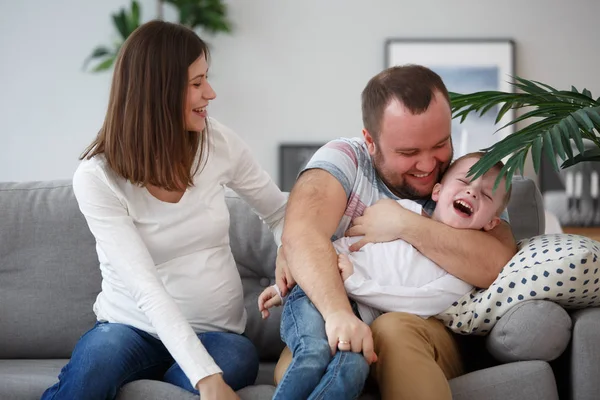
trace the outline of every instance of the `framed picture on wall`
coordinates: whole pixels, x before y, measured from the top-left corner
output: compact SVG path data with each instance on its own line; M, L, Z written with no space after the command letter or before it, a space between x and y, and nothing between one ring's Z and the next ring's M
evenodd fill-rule
M324 143L317 144L315 143L302 143L300 144L281 144L279 147L279 181L281 190L289 192L297 179L299 173L306 165L312 156Z
M514 42L508 39L388 39L385 44L385 67L408 64L420 64L428 67L440 75L450 92L469 93L480 91L495 90L513 92L511 83L515 74L515 57ZM461 124L459 118L452 121L452 136L456 157L488 147L514 131L512 126L495 133L501 127L514 118L514 113L510 110L498 124L494 124L498 109L487 113L482 117L472 114Z

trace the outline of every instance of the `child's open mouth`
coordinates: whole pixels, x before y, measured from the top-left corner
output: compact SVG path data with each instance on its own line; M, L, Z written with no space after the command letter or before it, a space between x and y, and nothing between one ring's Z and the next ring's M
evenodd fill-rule
M462 200L455 200L453 204L455 209L461 213L466 215L467 216L471 216L473 213L473 209L471 205Z

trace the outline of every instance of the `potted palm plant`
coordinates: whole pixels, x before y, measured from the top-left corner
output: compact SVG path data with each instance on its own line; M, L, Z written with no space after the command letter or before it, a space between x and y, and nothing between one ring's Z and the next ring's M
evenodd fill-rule
M523 121L533 122L509 135L504 139L485 149L486 154L472 167L470 174L475 178L480 176L490 169L496 162L507 158L505 165L496 182L496 187L504 176L508 187L515 172L523 172L527 154L531 153L535 173L539 172L542 154L546 154L554 169L565 168L584 161L600 161L600 98L595 99L587 89L577 90L574 86L569 90L558 90L541 82L515 77L512 85L521 91L514 93L495 91L486 91L467 94L450 93L453 118L461 118L461 124L472 111L481 115L499 108L496 124L511 109L526 109L524 113L503 126L499 130Z
M222 0L157 0L157 18L162 19L163 4L167 3L175 7L179 14L178 23L193 29L201 28L208 33L231 32L231 25L227 17L227 8ZM112 46L97 46L84 62L84 70L93 59L99 62L92 68L92 72L97 72L109 69L113 64L121 46L131 33L140 26L140 6L136 0L132 0L130 9L123 8L111 15L113 23L119 35Z

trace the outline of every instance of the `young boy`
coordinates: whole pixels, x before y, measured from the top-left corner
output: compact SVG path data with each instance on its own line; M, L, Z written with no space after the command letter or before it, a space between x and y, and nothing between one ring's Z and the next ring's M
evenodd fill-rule
M470 290L472 286L451 275L416 250L413 246L401 240L383 243L366 244L360 251L350 253L348 247L360 238L345 237L335 241L333 245L339 255L338 265L348 294L359 317L369 324L383 312L397 311L415 314L426 318L442 312ZM482 157L483 153L470 153L456 160L449 168L440 182L433 187L432 198L437 204L432 218L455 228L464 229L491 230L500 222L499 214L506 208L511 192L505 190L505 180L501 181L497 189L492 190L503 164L500 162L484 175L473 181L466 176L470 168ZM282 303L278 288L274 285L264 290L259 297L259 308L264 318L268 317L268 308ZM295 379L303 379L303 385L307 385L306 378L294 373L292 368L288 368L274 396L289 399L291 393L280 393L279 388ZM422 206L412 200L399 200L400 204L417 213L422 213ZM282 329L282 338L287 344L298 341L289 339L288 335L304 335L304 332L295 332ZM294 359L307 359L300 352L306 352L305 346L295 349L290 345ZM291 302L295 301L293 295L285 305L284 316L292 310ZM313 327L316 321L311 321L305 325ZM323 328L323 341L328 342ZM320 323L325 324L321 317ZM306 297L297 299L303 301Z

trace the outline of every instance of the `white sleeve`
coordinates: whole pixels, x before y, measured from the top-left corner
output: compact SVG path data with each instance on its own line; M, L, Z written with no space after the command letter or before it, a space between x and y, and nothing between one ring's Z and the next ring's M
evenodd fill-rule
M194 387L203 377L222 372L202 344L174 301L166 291L156 271L155 264L128 213L127 208L111 188L104 172L98 167L78 168L73 179L73 189L80 208L97 243L141 310L145 313L163 343L173 358L181 367Z
M422 209L423 207L418 203L412 200L405 199L401 199L396 201L405 208L417 214L421 215L422 213Z
M344 283L345 287L349 296L359 302L384 312L405 312L427 317L439 314L472 289L472 286L449 274L420 287L406 287L398 285L383 285L373 280L367 279L356 270Z
M227 186L232 189L251 206L254 212L268 225L274 236L277 246L281 246L281 241L287 197L273 181L267 173L259 164L253 156L247 145L233 131L212 119L213 125L222 132L225 136L230 148L230 162L232 166L230 180Z

